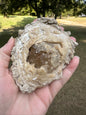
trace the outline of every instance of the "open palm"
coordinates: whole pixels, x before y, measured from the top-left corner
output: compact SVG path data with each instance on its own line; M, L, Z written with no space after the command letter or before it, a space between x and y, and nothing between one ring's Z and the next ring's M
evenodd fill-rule
M79 59L76 55L73 59L68 66L64 69L63 74L63 78L59 80L57 80L51 83L51 84L39 89L38 89L34 92L30 94L24 94L20 92L13 79L11 73L8 68L9 63L10 59L10 54L13 47L14 43L15 42L13 38L9 40L7 44L0 49L0 115L45 115L49 106L54 98L55 96L58 92L69 79L77 67L79 63Z

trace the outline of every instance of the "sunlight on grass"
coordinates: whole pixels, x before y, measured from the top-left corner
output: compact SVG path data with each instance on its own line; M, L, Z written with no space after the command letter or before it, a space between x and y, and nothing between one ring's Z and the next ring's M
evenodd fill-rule
M73 25L82 26L86 26L86 17L69 17L67 18L61 19L57 19L58 23L62 25L64 24L69 25Z
M81 40L81 42L86 43L86 40Z
M2 17L4 16L0 16L0 47L1 47L8 41L11 36L13 36L15 39L18 35L18 30L20 29L24 29L25 25L30 23L37 17L27 16L18 16L12 15L14 16L10 16L7 18Z
M0 16L0 31L4 31L2 30L5 29L12 28L12 26L18 26L16 27L20 26L18 24L18 22L20 22L25 18L35 18L31 16L9 16L9 18L6 18L2 16Z

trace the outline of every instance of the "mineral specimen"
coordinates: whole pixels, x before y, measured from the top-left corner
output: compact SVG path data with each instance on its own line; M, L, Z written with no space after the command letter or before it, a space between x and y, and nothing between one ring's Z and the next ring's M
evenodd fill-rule
M38 18L36 22L32 22L32 23L25 26L24 30L19 30L19 35L16 39L15 45L13 48L12 53L11 51L12 56L11 58L13 63L12 64L11 70L12 70L13 77L17 85L23 93L26 92L30 93L36 89L44 86L50 83L54 80L60 79L62 76L62 70L68 65L70 61L73 57L75 52L75 48L77 45L78 44L74 41L70 39L70 37L69 32L62 31L58 25L56 20L48 18Z

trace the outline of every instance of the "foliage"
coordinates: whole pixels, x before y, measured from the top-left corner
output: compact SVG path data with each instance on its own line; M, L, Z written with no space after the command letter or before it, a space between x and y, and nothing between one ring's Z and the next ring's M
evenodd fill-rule
M49 11L49 3L48 5L49 0L28 0L29 6L30 8L35 10L36 12L37 17L40 17L41 13L44 18L45 16L45 14L48 9Z
M43 16L44 18L47 13L48 16L48 12L50 16L50 13L52 17L52 13L54 15L55 19L59 16L60 16L60 18L63 13L68 11L69 14L69 10L71 14L73 10L73 14L74 16L78 14L79 11L82 11L82 8L84 13L86 10L85 10L86 8L84 8L85 5L84 0L0 0L0 3L1 13L5 15L3 16L6 16L10 14L15 14L13 13L18 12L16 13L21 12L18 14L23 15L29 14L31 15L35 15L33 16L37 15L37 17Z
M82 6L81 11L80 9L77 13L78 15L85 14L86 16L86 4Z
M64 0L66 1L62 0L50 0L50 7L52 11L55 15L55 19L58 17L56 16L61 16L62 15L62 11L63 13L65 9L67 10L71 9L71 7L72 1L70 0Z

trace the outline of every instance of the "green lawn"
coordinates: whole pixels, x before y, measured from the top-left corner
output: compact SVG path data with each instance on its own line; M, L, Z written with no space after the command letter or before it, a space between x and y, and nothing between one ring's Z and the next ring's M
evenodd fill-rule
M29 19L28 16L17 16L13 15L15 16L10 16L7 18L3 18L3 16L0 16L0 31L4 30L2 29L7 29L11 28L15 26L17 27L24 26L23 24L25 24L29 23L33 21L34 17L30 16L29 15ZM21 24L21 22L22 22L22 23Z
M16 37L18 36L18 31L19 29L23 29L25 25L32 22L35 18L36 17L26 16L9 16L9 18L5 18L2 16L0 16L0 47L4 45L8 40L11 36Z
M70 31L72 32L72 36L75 36L79 45L76 49L76 55L79 55L80 57L80 64L77 70L69 81L59 93L54 100L49 109L47 113L47 115L86 115L86 27L84 26L79 26L73 25L69 24L71 25L64 25L64 27L66 31ZM35 18L36 17L22 16L11 16L8 18L3 18L1 15L0 18L0 47L4 45L8 40L11 36L16 37L17 35L18 30L21 28L21 29L28 23L32 22ZM86 23L86 18L71 18L68 20L71 20L75 22L79 20L79 23Z

